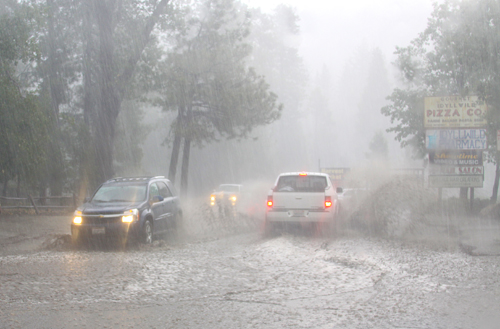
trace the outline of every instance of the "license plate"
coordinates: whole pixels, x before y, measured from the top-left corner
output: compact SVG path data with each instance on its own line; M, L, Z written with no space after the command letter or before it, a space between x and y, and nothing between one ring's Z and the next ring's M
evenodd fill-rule
M297 217L301 217L305 216L305 210L294 210L293 212L293 216Z
M99 227L97 228L92 228L92 235L96 235L105 234L105 228L103 227Z

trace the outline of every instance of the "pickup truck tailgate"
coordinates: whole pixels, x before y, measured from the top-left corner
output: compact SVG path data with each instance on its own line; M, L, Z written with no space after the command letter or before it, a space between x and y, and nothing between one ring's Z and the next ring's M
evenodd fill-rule
M324 208L325 194L320 192L273 192L273 208L277 210L300 209L315 209L315 210Z

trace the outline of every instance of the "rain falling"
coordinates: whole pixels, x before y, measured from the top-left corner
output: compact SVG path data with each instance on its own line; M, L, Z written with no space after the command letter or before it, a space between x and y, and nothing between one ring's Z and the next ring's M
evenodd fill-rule
M0 0L0 292L0 328L497 328L500 321L500 206L497 202L500 177L500 2L493 0L344 1L296 0Z

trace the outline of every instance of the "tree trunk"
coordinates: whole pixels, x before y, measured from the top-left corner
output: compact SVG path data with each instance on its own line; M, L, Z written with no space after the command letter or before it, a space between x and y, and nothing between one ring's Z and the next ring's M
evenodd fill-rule
M183 123L184 108L180 105L178 109L178 114L174 131L174 138L173 145L170 162L168 178L171 182L175 184L176 172L177 170L178 160L182 138L181 134Z
M97 143L95 143L97 159L97 163L99 168L98 174L101 182L114 177L113 158L113 146L116 120L120 110L121 100L118 96L116 89L117 80L115 74L114 51L113 20L114 2L95 0L94 5L99 31L99 48L98 61L100 69L100 74L99 85L100 91L99 107L97 115L96 130Z
M64 180L64 165L61 141L61 132L59 119L60 105L65 100L63 83L60 77L61 67L56 60L58 46L54 24L56 8L53 0L47 0L48 16L48 43L49 47L48 62L48 71L45 79L48 79L48 85L50 90L51 104L53 113L52 114L53 119L52 122L53 129L52 133L52 141L48 146L49 163L47 168L48 178L41 181L45 188L48 182L52 195L61 195L63 190Z
M52 107L57 126L59 126L59 109L60 105L64 100L64 93L60 77L58 72L60 68L57 64L56 59L57 45L54 24L54 17L56 9L55 7L54 0L47 0L48 16L47 14L48 36L47 40L49 48L48 69L47 75L50 91Z
M100 77L99 81L100 95L100 108L98 109L96 127L96 136L97 140L95 144L99 178L103 181L113 177L114 173L113 162L113 148L115 132L115 123L121 108L121 103L132 78L136 66L144 49L149 41L151 33L158 20L160 15L168 3L168 0L162 0L156 7L152 14L147 21L142 34L142 38L138 38L136 46L132 48L130 56L123 69L121 75L117 73L116 63L114 63L114 34L113 27L115 26L114 17L115 7L119 3L115 1L110 1L94 0L94 8L99 30L99 57L98 62L100 69Z
M96 74L94 70L93 54L96 52L96 46L94 42L92 18L95 11L94 8L93 0L86 0L83 4L83 43L84 47L83 58L83 114L86 130L89 134L84 136L84 141L81 152L82 152L81 161L79 170L80 178L80 186L76 187L79 198L83 200L82 196L86 196L88 190L93 190L103 181L96 177L95 170L96 158L96 149L93 145L98 142L95 139L95 123L97 122L96 113L96 100L100 99L99 93L96 84Z
M190 148L191 140L186 138L185 137L184 142L183 155L181 171L181 195L183 198L187 196L188 184L188 174L189 166Z
M499 182L500 176L500 164L498 160L497 159L496 167L495 176L492 194L491 199L490 197L491 203L496 204L498 195Z
M99 98L94 87L95 83L92 72L92 55L95 50L95 47L92 36L92 23L91 19L93 11L93 4L90 0L84 1L83 22L84 47L83 58L83 81L84 85L83 96L83 110L84 122L89 128L95 120L95 99Z
M180 150L181 138L180 134L176 132L175 133L170 161L168 179L173 183L175 183L177 165L178 163L178 158Z

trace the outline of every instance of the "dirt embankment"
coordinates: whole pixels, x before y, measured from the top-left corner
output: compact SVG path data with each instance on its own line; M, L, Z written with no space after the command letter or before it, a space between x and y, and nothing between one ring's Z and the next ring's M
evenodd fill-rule
M40 248L46 241L59 236L69 236L70 232L70 225L71 215L39 215L39 216L28 214L8 214L2 213L0 216L0 252L3 254L34 251Z
M452 251L462 251L472 255L500 255L500 219L495 211L500 208L496 205L489 207L481 213L480 208L485 203L478 199L476 203L478 207L471 213L468 203L456 198L439 202L435 189L427 189L422 182L414 179L403 177L393 177L376 188L369 190L354 208L343 217L345 231L353 230L360 234L404 241L420 244L437 249Z

